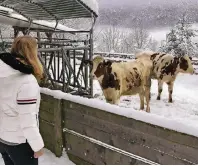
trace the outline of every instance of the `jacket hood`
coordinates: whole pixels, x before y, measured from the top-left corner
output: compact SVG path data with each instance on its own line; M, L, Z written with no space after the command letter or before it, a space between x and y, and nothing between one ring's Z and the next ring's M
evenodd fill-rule
M0 55L0 78L3 78L22 73L27 74L33 74L33 68L31 66L27 65L26 65L22 63L18 60L15 58L18 57L9 53L3 53L1 54Z

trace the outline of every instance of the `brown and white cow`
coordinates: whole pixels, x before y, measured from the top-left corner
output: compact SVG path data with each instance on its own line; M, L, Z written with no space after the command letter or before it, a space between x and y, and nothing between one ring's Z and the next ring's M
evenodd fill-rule
M140 100L140 110L144 110L144 96L146 99L147 106L146 108L146 112L150 112L150 104L149 106L150 99L150 95L151 79L150 74L152 67L152 63L148 60L144 60L143 62L140 60L128 62L113 62L109 60L104 60L104 58L100 56L95 56L97 57L93 58L92 65L92 70L90 75L93 79L97 79L98 80L101 87L104 95L107 102L113 104L119 104L121 95L122 96L129 95L134 95L139 94Z
M178 73L187 73L192 74L194 73L194 69L191 60L192 60L191 57L187 56L187 55L179 57L177 56L174 57L174 56L170 54L155 52L149 51L145 51L137 54L136 55L136 59L149 59L152 61L153 65L152 79L157 79L158 81L158 93L157 100L160 100L162 91L163 89L163 84L164 82L167 83L168 87L169 95L169 102L172 103L172 98L173 88L174 82Z

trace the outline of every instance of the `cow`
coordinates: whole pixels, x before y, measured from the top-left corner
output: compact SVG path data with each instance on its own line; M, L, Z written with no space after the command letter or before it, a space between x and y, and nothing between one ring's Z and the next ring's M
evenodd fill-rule
M140 110L144 110L144 97L146 100L147 105L146 109L146 112L150 112L150 95L151 79L150 75L152 68L152 63L148 60L141 61L141 60L125 62L113 62L109 60L105 60L103 57L99 56L95 56L91 62L89 63L93 66L92 67L90 75L93 79L97 79L98 80L106 100L109 103L118 105L120 101L120 97L122 96L133 95L139 94L140 100Z
M161 94L163 90L163 83L166 83L168 86L169 97L168 102L171 103L173 102L172 96L174 83L179 72L180 73L185 73L192 74L194 73L194 69L192 63L192 58L187 55L181 56L174 56L170 54L164 53L155 52L149 51L144 51L136 54L136 59L149 59L153 64L153 70L151 76L152 79L157 79L158 81L158 93L157 100L160 100L161 98Z

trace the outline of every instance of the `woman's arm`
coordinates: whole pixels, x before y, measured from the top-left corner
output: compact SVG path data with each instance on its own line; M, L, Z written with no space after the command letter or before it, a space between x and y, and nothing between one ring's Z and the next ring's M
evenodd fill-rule
M34 152L38 152L40 150L44 147L44 143L39 131L39 129L37 125L37 120L36 115L38 112L39 106L38 108L37 102L39 102L39 103L41 102L36 100L40 100L39 94L40 96L40 90L39 86L36 83L32 82L34 83L29 83L23 84L20 88L18 92L17 98L17 102L19 118L21 128L23 132L24 136L27 140L31 147Z

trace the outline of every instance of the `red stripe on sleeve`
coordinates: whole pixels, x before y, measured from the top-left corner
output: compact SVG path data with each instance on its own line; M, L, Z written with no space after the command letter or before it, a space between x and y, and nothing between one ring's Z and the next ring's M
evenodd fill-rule
M38 100L36 99L30 99L26 100L17 100L17 102L33 102Z

